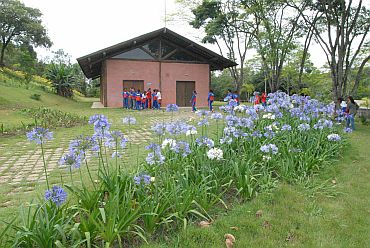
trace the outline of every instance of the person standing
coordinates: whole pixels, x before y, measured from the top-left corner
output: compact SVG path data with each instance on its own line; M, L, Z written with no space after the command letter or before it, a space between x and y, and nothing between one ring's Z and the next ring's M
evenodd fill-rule
M135 102L134 104L135 96L135 92L134 88L130 88L129 96L130 100L130 108L133 109L135 108Z
M153 108L152 107L152 95L151 88L148 88L146 95L147 93L147 106L145 106L149 109Z
M195 112L197 110L196 107L197 93L194 89L192 96L191 101L190 101L192 105L192 112Z
M237 91L234 91L233 96L232 94L232 99L234 99L238 106L240 104L239 101L239 96Z
M141 110L141 94L140 89L138 89L135 95L136 105L136 110Z
M346 123L346 127L348 128L352 128L350 129L355 130L355 116L357 113L358 108L359 110L359 105L355 102L352 96L348 96L347 101L347 106L346 113L347 111Z
M255 93L255 98L254 105L259 105L260 103L260 97L258 92Z
M153 95L153 109L157 109L158 107L158 102L157 91L155 88L153 91L152 97Z
M262 106L266 107L267 105L267 96L265 92L263 92L261 98Z
M157 102L158 100L157 108L160 109L161 108L162 100L161 92L157 89Z
M212 113L213 112L213 108L214 96L213 90L210 90L208 94L208 98L207 98L209 109Z
M128 103L129 93L125 87L123 90L123 106L126 110L127 109L129 108Z

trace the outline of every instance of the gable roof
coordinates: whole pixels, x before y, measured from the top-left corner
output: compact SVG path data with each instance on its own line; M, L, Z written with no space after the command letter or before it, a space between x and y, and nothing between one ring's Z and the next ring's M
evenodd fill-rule
M83 72L87 78L92 78L92 79L100 77L102 64L106 60L122 53L136 48L141 46L156 38L160 38L173 44L178 46L194 55L206 63L210 64L211 70L220 70L237 65L236 63L194 42L166 28L162 28L157 30L137 37L120 43L100 50L79 58L77 60Z

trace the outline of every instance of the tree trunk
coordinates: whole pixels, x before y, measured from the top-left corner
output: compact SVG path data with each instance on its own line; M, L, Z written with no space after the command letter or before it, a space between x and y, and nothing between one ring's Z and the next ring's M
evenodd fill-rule
M1 50L0 61L0 67L4 67L5 66L4 61L4 56L6 47L3 43Z

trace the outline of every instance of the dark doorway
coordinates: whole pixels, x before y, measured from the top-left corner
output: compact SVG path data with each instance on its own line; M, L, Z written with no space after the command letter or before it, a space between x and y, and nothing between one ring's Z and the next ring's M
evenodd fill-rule
M134 88L135 90L140 89L141 93L144 89L144 81L142 80L123 80L123 88L126 88L128 91L130 88Z
M176 84L176 104L181 107L186 107L191 106L191 100L192 94L195 89L195 82L193 81L177 81Z

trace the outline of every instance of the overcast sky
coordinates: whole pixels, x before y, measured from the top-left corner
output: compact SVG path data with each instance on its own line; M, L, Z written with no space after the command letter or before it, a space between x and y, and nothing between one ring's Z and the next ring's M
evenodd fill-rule
M43 14L44 25L47 27L49 35L54 44L50 50L55 51L61 49L70 54L73 60L79 57L101 49L135 37L160 28L164 27L165 0L55 0L22 0L26 5L40 9ZM199 43L201 34L198 30L191 29L190 25L171 22L166 26L176 32L187 37L192 40ZM324 64L325 60L322 52L318 46L314 46L311 50L312 59L316 66L320 66ZM173 13L178 6L175 4L175 0L167 0L167 13ZM218 53L218 47L207 44L201 44ZM42 57L47 56L51 51L38 50Z

